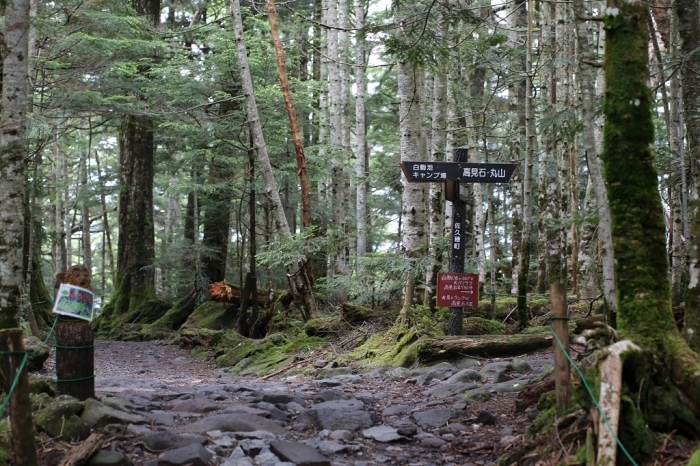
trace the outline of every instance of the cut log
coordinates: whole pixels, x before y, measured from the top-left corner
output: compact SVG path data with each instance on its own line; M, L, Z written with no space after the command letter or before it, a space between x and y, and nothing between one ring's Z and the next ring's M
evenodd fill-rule
M103 434L97 433L92 433L92 434L79 445L78 445L71 450L67 457L62 460L59 466L81 466L87 464L88 460L100 449L104 441L105 437Z
M534 350L551 347L553 338L550 333L544 334L489 335L479 336L464 336L457 338L429 339L425 340L418 350L418 356L420 360L425 361L440 359L455 358L463 356L477 356L486 357L509 356L524 354Z
M216 282L209 285L210 300L217 302L221 302L229 304L235 304L240 306L242 299L242 292L239 287L227 283L222 281L223 282ZM258 298L258 305L266 307L271 303L268 294L258 292L257 294Z
M68 318L61 318L56 326L56 362L57 394L69 395L81 401L95 397L94 384L94 338L90 323L83 320Z

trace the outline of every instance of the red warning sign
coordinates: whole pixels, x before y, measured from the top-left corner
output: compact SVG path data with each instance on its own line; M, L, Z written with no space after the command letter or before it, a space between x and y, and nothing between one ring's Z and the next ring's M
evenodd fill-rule
M479 274L461 273L451 273L439 273L438 278L437 307L465 307L474 308L478 306Z

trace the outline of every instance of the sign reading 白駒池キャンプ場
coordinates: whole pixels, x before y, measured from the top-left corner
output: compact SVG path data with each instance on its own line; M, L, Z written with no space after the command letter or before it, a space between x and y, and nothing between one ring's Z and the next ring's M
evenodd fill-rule
M63 283L59 288L53 310L53 313L90 321L93 321L93 294L90 290L80 287Z

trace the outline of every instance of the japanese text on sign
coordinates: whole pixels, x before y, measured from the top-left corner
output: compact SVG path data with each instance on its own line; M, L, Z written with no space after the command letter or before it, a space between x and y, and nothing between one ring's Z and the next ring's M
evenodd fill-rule
M438 273L438 282L437 305L440 307L468 307L473 308L478 306L478 295L479 281L478 274L458 273Z
M426 164L412 164L412 175L414 179L427 180L443 180L447 179L447 172L435 171L435 165L430 163Z

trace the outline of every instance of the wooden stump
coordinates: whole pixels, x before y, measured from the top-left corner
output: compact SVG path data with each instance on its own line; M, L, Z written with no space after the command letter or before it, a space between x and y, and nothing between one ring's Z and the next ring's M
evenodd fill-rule
M62 317L56 324L56 360L57 394L65 394L82 401L95 396L94 383L94 339L90 322L82 320Z
M23 334L21 329L5 329L0 331L0 351L11 353L4 356L2 363L2 370L6 377L6 386L4 390L8 391L17 376L17 381L9 403L9 412L11 423L11 431L14 448L14 464L18 466L37 466L37 455L34 440L34 432L29 394L28 380L26 369L18 375L24 356Z

